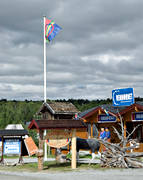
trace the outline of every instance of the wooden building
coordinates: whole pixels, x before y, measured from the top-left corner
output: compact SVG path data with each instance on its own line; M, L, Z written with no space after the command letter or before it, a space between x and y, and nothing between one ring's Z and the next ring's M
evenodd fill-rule
M36 119L46 119L50 120L67 119L73 119L75 115L75 114L79 112L75 106L71 103L65 102L55 102L51 101L53 102L43 103L39 110L36 114Z
M37 120L70 120L75 118L75 115L79 113L78 109L71 103L67 102L57 102L51 101L53 102L43 103L39 110L36 114L34 119ZM85 132L84 133L76 132L76 136L84 138L87 138L87 133L84 129ZM81 131L83 132L82 128Z
M113 107L110 103L109 105L107 104L93 108L79 114L79 117L86 123L88 127L88 131L87 138L99 137L100 128L103 127L108 127L111 133L111 142L116 143L119 141L119 140L113 129L113 126L120 130L120 126L119 124L120 120L119 115L120 114L123 120L124 128L124 136L127 136L129 132L130 134L134 128L138 125L140 124L140 125L137 130L133 133L131 137L132 139L136 139L139 141L140 145L140 147L136 150L143 152L143 102L136 102L136 103L130 106L126 107ZM84 136L83 134L80 136Z

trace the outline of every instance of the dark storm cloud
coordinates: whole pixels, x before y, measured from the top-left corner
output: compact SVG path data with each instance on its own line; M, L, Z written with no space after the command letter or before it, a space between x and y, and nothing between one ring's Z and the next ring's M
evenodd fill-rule
M118 1L112 0L74 0L70 1L64 0L29 0L6 0L0 2L0 65L1 69L0 74L0 93L2 98L15 99L43 99L43 14L53 20L62 27L62 30L51 43L47 45L47 90L48 98L54 99L59 98L89 98L91 99L111 97L111 92L113 88L135 87L137 96L142 96L142 79L143 73L142 69L143 65L143 48L142 44L143 38L143 1L139 0L122 0Z

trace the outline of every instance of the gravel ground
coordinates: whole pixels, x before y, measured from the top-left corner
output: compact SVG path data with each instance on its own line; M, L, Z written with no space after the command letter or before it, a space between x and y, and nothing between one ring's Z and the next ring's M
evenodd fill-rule
M143 178L143 169L126 169L122 170L118 169L110 169L108 170L86 170L78 171L60 172L49 172L47 171L46 173L40 172L31 173L27 172L10 172L0 171L0 179L5 180L35 180L74 180L95 180L93 179L102 180L142 180Z
M61 172L55 171L47 171L49 170L37 172L25 172L27 171L21 172L14 172L0 171L0 180L74 180L99 180L143 180L143 169L105 169L101 170L97 169L98 170L78 170ZM31 162L37 162L37 158L24 158L24 162L26 163ZM5 162L10 163L16 162L19 160L17 159L9 159L11 158L5 160L7 161ZM81 163L89 163L89 159L79 159L83 162ZM55 159L53 158L48 158L48 161L52 161ZM95 160L98 161L100 160Z

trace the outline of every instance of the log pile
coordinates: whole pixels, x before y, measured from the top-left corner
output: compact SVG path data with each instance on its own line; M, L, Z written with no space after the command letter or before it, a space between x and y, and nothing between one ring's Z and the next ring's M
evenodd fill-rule
M143 153L136 153L132 151L139 145L136 140L134 140L130 139L131 136L135 131L138 127L137 125L130 134L129 133L127 137L124 137L124 129L121 117L120 116L121 121L121 125L120 123L121 129L121 133L118 132L116 128L113 127L115 132L120 140L121 141L117 144L114 144L109 142L105 140L99 140L101 144L105 147L101 154L101 166L104 167L110 167L127 168L143 168L143 162L139 161L139 157L143 157ZM127 146L127 144L130 144L130 146Z

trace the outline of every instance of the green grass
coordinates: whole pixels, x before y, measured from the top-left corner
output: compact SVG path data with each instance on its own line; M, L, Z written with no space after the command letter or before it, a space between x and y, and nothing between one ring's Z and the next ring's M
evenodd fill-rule
M71 162L63 163L57 163L56 161L52 161L50 162L44 162L44 165L43 172L50 171L72 171L71 166ZM33 172L37 172L38 170L38 164L36 163L28 163L26 164L14 166L6 166L0 165L0 170L7 171L20 171L20 172L24 171ZM90 169L97 169L101 168L100 165L101 164L94 164L90 165L86 164L81 164L77 163L77 169L75 170L87 169L85 170Z
M10 165L11 166L4 165L0 165L0 170L7 171L23 171L36 172L38 168L37 163L29 163L27 164L14 166Z

